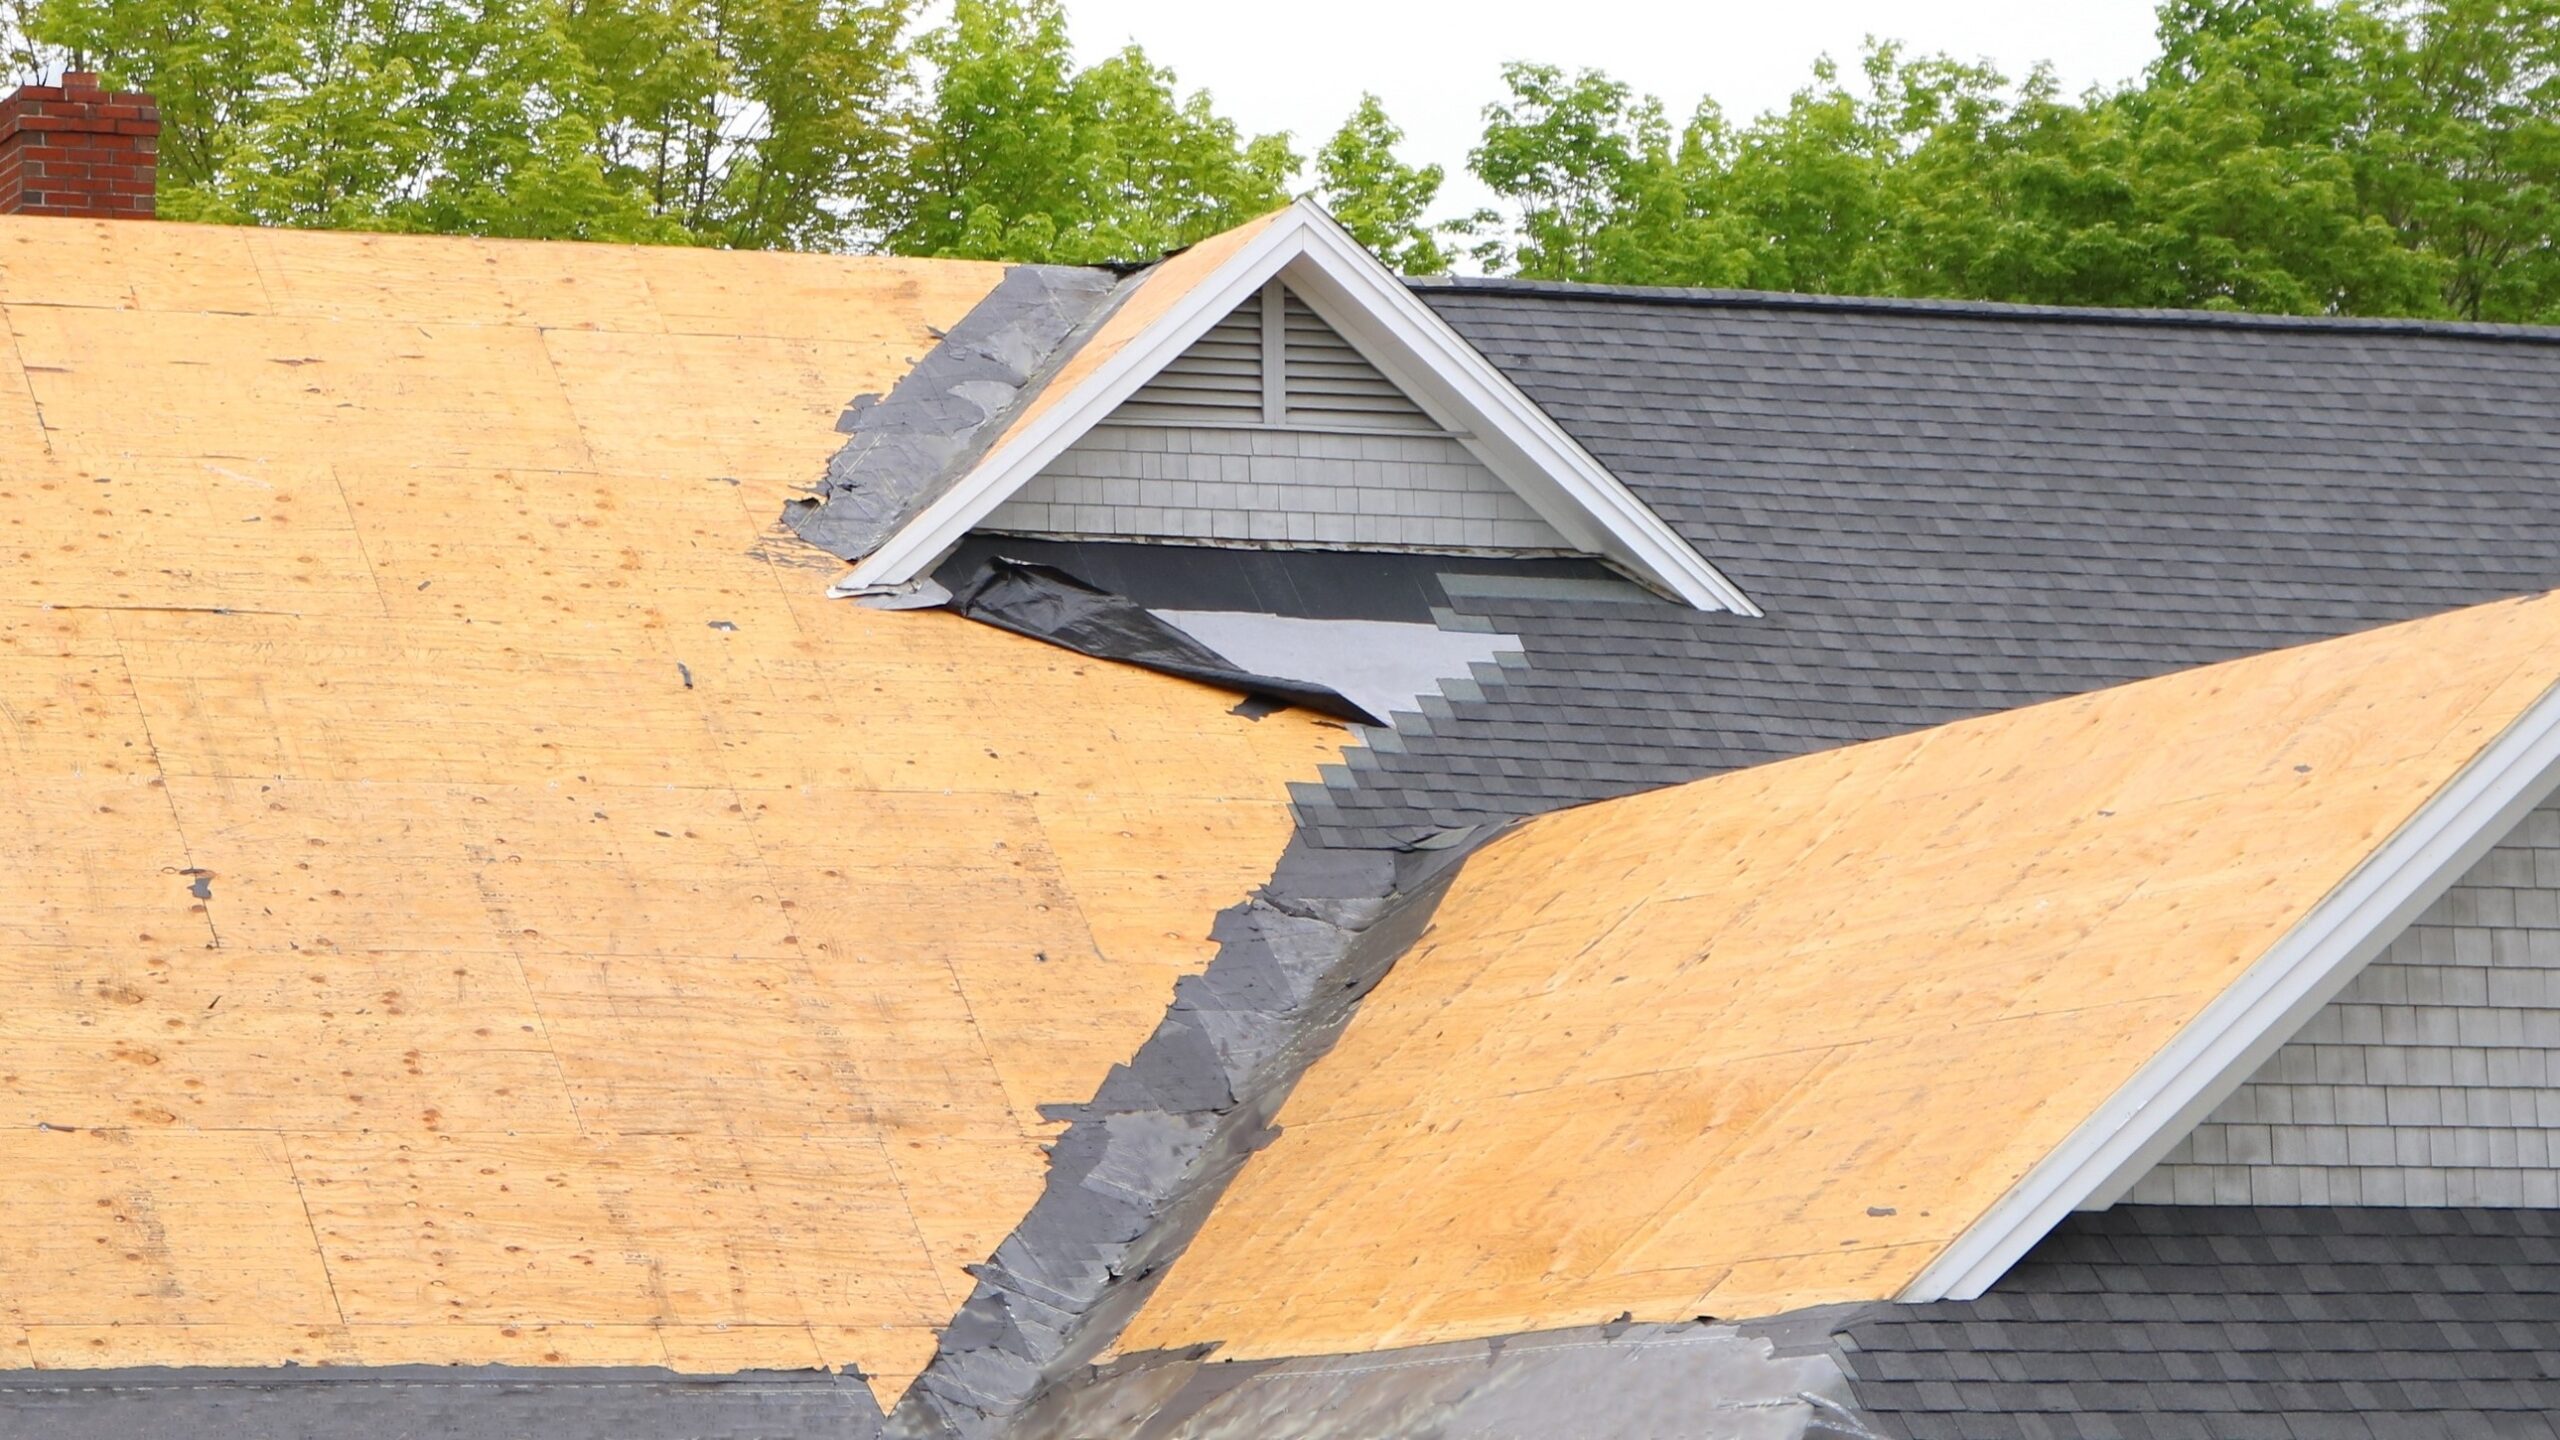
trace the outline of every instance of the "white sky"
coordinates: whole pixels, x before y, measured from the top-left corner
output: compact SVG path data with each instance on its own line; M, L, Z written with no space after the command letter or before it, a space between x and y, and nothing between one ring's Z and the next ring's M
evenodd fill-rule
M1219 109L1254 134L1287 128L1309 155L1344 120L1364 90L1379 93L1389 113L1408 133L1407 162L1437 161L1451 173L1439 209L1454 215L1491 201L1465 170L1465 154L1480 133L1482 106L1500 96L1499 66L1514 58L1600 69L1664 100L1677 121L1708 93L1738 119L1783 105L1822 52L1852 64L1865 35L1904 40L1911 50L1990 60L2013 76L2051 60L2068 91L2132 78L2155 56L2151 0L1533 0L1066 0L1079 57L1090 64L1135 38L1156 62L1174 68L1185 90L1208 87Z

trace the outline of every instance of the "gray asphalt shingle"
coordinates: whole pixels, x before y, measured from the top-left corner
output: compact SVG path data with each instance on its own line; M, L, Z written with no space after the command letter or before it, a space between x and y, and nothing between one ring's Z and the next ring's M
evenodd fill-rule
M1840 1350L1867 1422L1899 1440L1971 1440L2004 1433L2079 1440L2118 1435L2311 1437L2492 1436L2554 1440L2560 1408L2560 1211L2128 1206L2071 1217L1979 1300L1865 1310L1843 1329Z
M1769 612L1765 620L1572 598L1452 598L1454 615L1522 636L1530 663L1408 738L1376 772L1298 795L1311 831L1325 843L1358 845L1420 829L1504 819L2560 585L2560 332L2217 317L2126 316L1947 304L1620 292L1482 281L1420 285L1420 295Z

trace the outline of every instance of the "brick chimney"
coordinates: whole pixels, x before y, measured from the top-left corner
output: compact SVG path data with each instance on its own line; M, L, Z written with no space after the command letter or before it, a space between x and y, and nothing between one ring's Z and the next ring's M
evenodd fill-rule
M70 72L59 86L26 85L0 100L0 214L148 219L154 215L157 138L161 130L155 98L145 93L104 91L95 73Z

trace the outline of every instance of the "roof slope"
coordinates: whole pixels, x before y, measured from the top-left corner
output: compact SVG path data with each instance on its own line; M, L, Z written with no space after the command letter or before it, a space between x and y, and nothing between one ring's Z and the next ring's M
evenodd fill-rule
M1897 1440L1974 1440L2031 1436L2070 1440L2133 1434L2180 1440L2508 1436L2550 1440L2560 1407L2560 1213L2530 1210L2129 1207L2071 1217L1990 1292L1974 1301L1880 1308L1847 1326L1846 1363L1870 1423Z
M998 279L996 266L0 219L0 882L0 1366L488 1361L730 1369L858 1363L895 1393L983 1257L1041 1187L1042 1102L1083 1099L1158 1021L1175 976L1205 959L1208 918L1266 874L1290 832L1283 785L1336 754L1342 733L1291 713L1248 722L1211 689L1087 660L943 615L881 615L823 597L837 564L776 528L785 495L823 470L847 399L886 387Z
M1744 1317L1898 1295L2560 681L2560 596L2508 602L1535 819L1471 856L1431 923L1279 1112L1280 1139L1255 1156L1120 1343L1132 1352L1218 1341L1236 1358L1339 1353L1634 1318Z
M1663 606L1475 598L1463 612L1524 641L1529 667L1445 714L1308 801L1307 818L1330 843L1374 843L1379 834L1529 814L2560 585L2560 332L2021 312L2005 307L1793 301L1463 281L1417 288L1434 309L1768 612L1757 623Z

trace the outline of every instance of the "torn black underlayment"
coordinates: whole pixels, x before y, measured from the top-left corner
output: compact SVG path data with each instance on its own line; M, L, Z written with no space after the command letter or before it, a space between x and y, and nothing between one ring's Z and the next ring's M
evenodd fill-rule
M0 1372L0 1435L16 1440L467 1440L876 1440L883 1418L866 1380L814 1371L685 1378L664 1370L406 1366L377 1368L147 1369Z
M1422 933L1469 848L1413 853L1325 850L1294 838L1265 887L1219 915L1212 932L1220 951L1202 974L1179 980L1173 1006L1130 1063L1115 1068L1090 1104L1043 1108L1070 1125L1054 1146L1046 1189L988 1263L972 1268L978 1282L924 1371L892 1414L886 1433L901 1440L997 1440L1049 1386L1080 1380L1133 1315L1249 1156L1277 1135L1272 1119L1301 1074L1329 1049L1360 1001Z
M850 562L867 555L968 470L1000 433L996 423L1012 411L1033 380L1053 370L1059 357L1073 352L1068 342L1100 322L1111 311L1120 280L1108 271L1073 267L1016 266L882 398L857 404L838 425L849 436L811 498L787 507L785 521L800 537Z
M1384 722L1331 688L1313 682L1248 673L1185 632L1131 600L1096 587L1053 567L990 555L974 575L954 586L950 609L971 619L1096 658L1118 661L1299 706L1360 724L1378 726Z
M1098 1370L1085 1383L1052 1389L1017 1423L1010 1440L1558 1440L1886 1440L1857 1409L1833 1333L1871 1307L1846 1305L1755 1323L1612 1324L1350 1355L1220 1364L1187 1352L1128 1356Z

